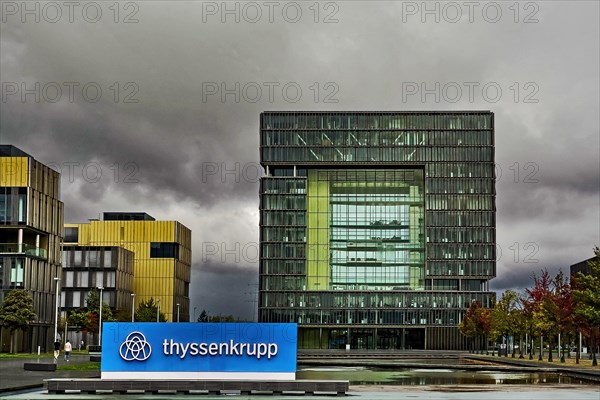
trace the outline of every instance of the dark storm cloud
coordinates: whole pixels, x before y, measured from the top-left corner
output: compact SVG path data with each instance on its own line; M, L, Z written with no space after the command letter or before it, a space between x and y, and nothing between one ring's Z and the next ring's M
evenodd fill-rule
M482 109L496 112L496 161L502 174L497 180L498 242L501 253L494 288L522 287L530 280L530 268L558 268L591 256L591 248L600 242L598 190L599 179L598 72L598 4L594 2L539 2L538 23L514 23L510 3L503 4L503 19L491 24L476 13L473 24L466 19L452 23L402 14L404 2L336 2L338 23L321 23L327 10L321 10L318 24L305 6L303 19L293 24L277 16L274 21L221 23L219 14L203 21L202 2L173 2L138 2L137 24L114 23L109 9L100 22L21 23L19 15L0 24L0 81L32 84L54 82L97 83L103 90L99 102L88 102L79 94L72 103L64 97L58 102L21 102L18 94L2 102L0 112L0 141L17 145L41 161L62 167L62 194L67 222L85 221L103 211L146 211L158 219L178 219L193 230L192 307L206 308L215 313L249 315L251 304L246 302L249 283L256 282L257 262L221 262L220 254L205 257L207 244L243 245L258 242L258 207L259 113L264 110L403 110ZM207 95L206 87L233 89L236 84L262 87L262 97L254 103L243 95ZM280 89L290 81L303 89L296 103L285 99ZM501 87L501 97L490 101L481 90L486 84ZM99 165L103 174L98 180L83 171L88 164ZM450 83L463 89L459 98L440 89ZM406 87L413 84L436 93L407 94ZM267 82L278 83L272 102L268 99ZM478 84L470 100L466 82ZM133 87L135 103L123 102ZM65 163L77 163L72 178ZM111 87L116 82L119 89L118 102ZM331 93L333 102L323 101Z
M74 110L66 110L64 115L49 108L42 110L33 109L25 111L31 119L26 128L27 135L23 135L23 127L18 123L11 126L12 118L8 118L2 129L7 137L15 137L14 144L22 142L40 161L59 166L67 185L79 180L89 184L79 188L83 190L104 183L131 183L127 188L132 200L139 196L146 189L153 189L143 195L157 197L161 193L167 192L179 199L193 199L207 206L230 196L254 197L256 193L256 184L260 171L257 162L243 154L233 153L229 155L219 151L220 145L212 145L213 140L202 140L192 135L173 135L177 128L163 123L159 120L148 123L137 123L127 113L110 110L115 106L109 104L106 112L99 113ZM24 110L9 104L6 109L6 116L18 115ZM96 184L94 163L99 163L104 177ZM36 137L34 132L43 132L42 140L28 142L28 138ZM85 104L88 111L95 111L91 104ZM219 132L209 132L208 136L219 136ZM199 124L198 129L208 131ZM78 105L70 105L76 110ZM120 166L118 175L116 164Z
M569 267L559 266L552 266L541 268L529 265L524 267L522 266L514 269L510 268L504 270L502 275L499 276L492 281L491 290L500 293L506 290L514 290L523 294L526 288L532 288L534 284L534 276L540 277L544 271L547 270L551 277L555 277L558 272L561 271L568 275L569 273Z
M195 285L196 290L191 295L191 304L196 307L196 319L202 310L206 310L211 315L232 315L240 319L251 320L256 319L258 272L258 268L245 268L233 265L225 266L221 265L201 264L192 269L192 281Z

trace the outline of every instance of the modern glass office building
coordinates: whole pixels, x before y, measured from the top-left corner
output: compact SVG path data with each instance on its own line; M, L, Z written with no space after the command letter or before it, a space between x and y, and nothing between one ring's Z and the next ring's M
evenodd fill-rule
M478 301L489 307L494 296L487 284L496 274L495 249L495 201L494 116L489 110L460 112L266 112L260 115L261 163L265 170L260 187L260 273L259 320L263 322L297 322L299 326L299 347L304 348L363 348L464 349L468 344L456 328L472 301Z
M61 243L63 235L64 206L60 199L60 174L15 146L9 145L0 145L0 305L4 302L5 297L11 290L18 289L26 290L33 300L33 306L36 317L25 331L18 330L13 333L13 352L23 352L50 351L54 338L55 305L57 292L55 278L61 277ZM11 333L6 327L0 327L0 352L10 352Z

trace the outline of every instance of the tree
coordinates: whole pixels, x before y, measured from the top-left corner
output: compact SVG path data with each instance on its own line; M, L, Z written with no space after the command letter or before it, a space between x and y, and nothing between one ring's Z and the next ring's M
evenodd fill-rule
M478 301L473 301L470 306L459 325L459 330L466 336L472 338L472 350L475 350L474 340L483 336L485 344L487 345L487 337L490 332L490 310L482 307L481 303Z
M519 338L519 358L524 358L523 349L523 339L527 332L528 328L527 318L524 303L523 297L519 296L519 300L513 313L513 325L514 323L513 331L514 335ZM513 359L514 357L514 352L514 345L513 348ZM527 344L525 344L525 348L527 348Z
M573 302L571 286L568 282L561 270L555 277L551 279L546 269L539 277L534 274L534 287L526 290L528 297L525 301L525 309L527 314L531 319L532 327L541 335L547 337L549 346L548 362L553 362L553 339L558 335L568 334L572 331L574 322L573 313ZM564 362L564 357L561 352L561 362ZM539 361L542 359L541 349Z
M525 289L527 296L525 303L526 314L531 317L531 325L534 332L540 335L541 340L539 359L541 362L543 355L543 336L551 336L555 327L551 320L551 312L548 311L552 308L551 298L551 287L552 281L547 270L543 270L541 276L533 275L534 287ZM550 346L549 361L552 361L552 350ZM548 339L551 347L551 338Z
M539 331L547 338L549 351L548 358L549 363L553 361L553 342L554 338L559 332L559 328L557 318L558 310L558 306L552 294L549 294L540 304L533 314L533 322Z
M231 315L221 316L223 315L211 316L210 318L210 322L235 322L236 320L234 316L230 314Z
M69 314L69 320L70 326L76 326L78 330L95 334L99 333L100 323L100 296L99 292L96 288L92 288L88 294L85 307L72 309ZM109 305L102 301L102 323L115 321L112 311Z
M209 315L207 311L203 309L199 316L198 317L197 322L208 322L209 320Z
M92 313L99 315L100 306L100 297L99 292L96 288L92 288L90 291L86 300L86 306L88 311ZM114 321L113 314L111 309L109 305L102 301L102 320L107 322Z
M156 322L157 317L158 305L155 303L153 298L146 301L142 301L135 312L135 322ZM167 322L166 317L161 311L159 314L159 322Z
M506 338L507 350L508 348L508 338L513 337L513 359L514 357L514 338L519 335L521 340L524 323L521 322L522 318L521 303L519 296L515 291L507 290L503 294L500 300L495 305L491 315L491 319L492 331L495 338L501 336ZM506 351L506 356L509 354Z
M562 343L559 339L560 355L560 362L565 363L563 347L562 344L572 331L574 327L573 308L574 307L572 293L572 288L567 279L561 271L560 271L553 280L554 289L552 295L556 308L556 313L554 317L557 324L559 333L563 339Z
M86 331L88 323L88 313L86 310L79 308L70 311L68 320L71 326L75 326L80 330Z
M130 322L131 320L131 310L124 308L119 308L121 309L117 309L114 317L115 321L120 322Z
M33 308L33 302L32 298L26 290L11 290L6 296L3 303L0 307L0 323L10 331L10 352L13 353L13 335L16 330L20 330L25 331L28 325L36 319L36 315Z
M590 273L586 274L578 273L574 278L574 287L572 291L575 300L574 313L588 324L592 329L591 337L592 359L592 365L597 366L596 349L596 340L598 329L600 326L600 247L595 247L594 251L595 257L587 263L590 268Z

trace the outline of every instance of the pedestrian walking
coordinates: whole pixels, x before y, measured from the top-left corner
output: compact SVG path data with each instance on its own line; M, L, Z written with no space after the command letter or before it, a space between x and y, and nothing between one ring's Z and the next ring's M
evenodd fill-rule
M82 351L80 350L85 349L85 345L84 340L81 340L80 344L79 345L79 350Z
M57 337L54 343L54 363L57 363L57 360L59 356L60 350L60 342Z
M70 353L72 350L72 346L69 340L67 340L64 346L64 350L65 354L64 357L65 361L69 362L70 361L69 359Z

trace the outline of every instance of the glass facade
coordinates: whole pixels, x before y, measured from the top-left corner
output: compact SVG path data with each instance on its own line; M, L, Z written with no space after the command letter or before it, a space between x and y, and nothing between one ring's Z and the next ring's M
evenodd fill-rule
M103 300L116 312L131 309L133 286L134 253L123 248L112 246L86 246L64 245L62 255L62 295L60 299L61 310L66 311L79 307L85 307L90 290L94 288L103 287Z
M423 170L323 170L315 169L309 171L307 181L307 258L307 290L361 290L424 289L424 213Z
M0 145L0 305L10 290L23 289L31 296L36 317L24 331L18 330L13 335L14 352L35 352L39 347L44 351L50 351L54 338L54 330L56 291L54 278L60 276L61 272L60 246L63 235L63 204L60 200L60 174L12 145ZM0 327L0 337L6 338L13 334L4 327ZM0 345L0 351L9 351L10 342L3 341Z
M27 203L27 188L21 188L1 187L0 185L0 225L23 225L26 223Z
M300 324L299 341L301 347L335 348L347 345L369 348L464 348L464 341L454 330L473 299L490 306L493 294L488 290L488 281L495 276L495 183L493 114L489 112L346 112L340 113L270 112L261 114L261 161L266 173L260 185L261 207L260 287L259 318L265 322L296 322ZM446 344L438 335L447 335Z

